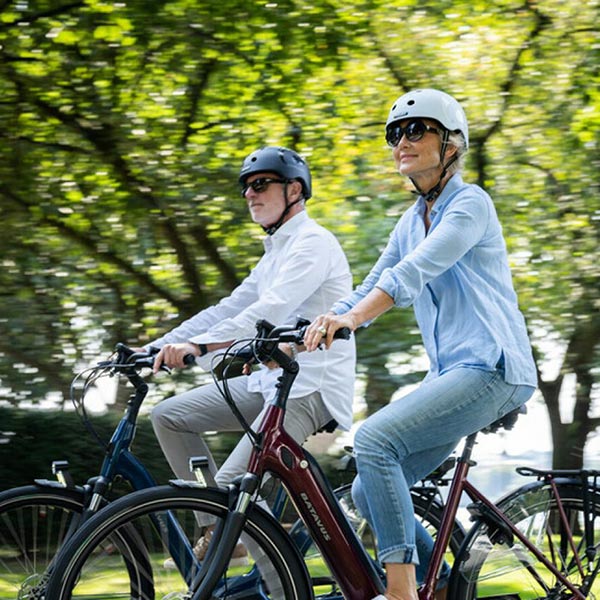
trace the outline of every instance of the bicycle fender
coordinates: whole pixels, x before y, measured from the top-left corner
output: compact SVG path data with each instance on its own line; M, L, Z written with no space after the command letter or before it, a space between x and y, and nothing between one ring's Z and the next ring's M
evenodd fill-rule
M84 493L84 489L81 485L77 485L71 488L64 485L58 481L54 480L44 479L35 479L34 482L35 485L43 488L49 488L65 490L68 489L77 492Z
M173 480L169 480L168 484L173 487L184 489L203 489L208 487L197 481L192 480L178 479ZM212 489L217 489L220 491L227 491L223 488L219 488L215 487Z

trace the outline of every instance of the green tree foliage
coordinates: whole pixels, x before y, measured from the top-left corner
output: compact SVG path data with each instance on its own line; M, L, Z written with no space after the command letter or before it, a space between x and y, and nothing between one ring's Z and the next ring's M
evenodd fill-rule
M504 225L519 294L534 339L541 376L540 387L551 414L558 465L577 465L588 435L598 426L592 401L597 397L599 321L598 275L600 106L598 0L504 0L416 2L412 0L347 2L336 0L266 2L163 0L144 2L11 0L0 4L0 214L5 233L0 239L2 312L0 316L0 379L5 404L66 397L73 369L110 350L117 340L146 341L231 290L247 273L261 251L261 231L249 223L237 184L238 167L246 153L263 144L285 144L308 156L316 187L308 210L341 238L358 281L367 273L397 218L411 201L410 189L396 173L381 133L388 108L395 97L413 87L440 87L462 100L470 120L472 142L466 176L491 191ZM392 390L416 377L400 365L421 351L410 311L392 311L359 336L360 365L372 411L388 400ZM576 377L575 409L562 423L558 400L567 374ZM546 370L549 348L563 349L554 372Z

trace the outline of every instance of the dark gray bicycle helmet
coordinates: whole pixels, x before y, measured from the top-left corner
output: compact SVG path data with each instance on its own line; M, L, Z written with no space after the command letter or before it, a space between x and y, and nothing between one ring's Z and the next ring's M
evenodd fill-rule
M309 199L312 195L311 176L309 168L306 162L299 154L292 150L282 147L263 147L253 152L246 157L241 167L239 179L240 184L244 185L246 180L250 175L261 172L272 172L287 180L298 180L302 183L303 195L305 200Z

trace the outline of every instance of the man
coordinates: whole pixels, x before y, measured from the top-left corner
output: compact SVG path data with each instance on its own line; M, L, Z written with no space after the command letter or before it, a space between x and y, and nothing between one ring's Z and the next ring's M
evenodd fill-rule
M155 360L155 372L163 363L172 368L184 368L184 356L193 354L201 366L208 367L214 352L227 347L236 339L253 337L257 319L265 318L276 325L294 324L299 316L311 320L329 308L336 300L350 293L352 285L351 275L347 260L336 238L306 215L305 203L312 195L309 165L295 152L282 147L264 147L250 154L243 162L239 179L252 219L266 231L264 254L247 278L228 296L215 305L203 310L148 346L161 348ZM244 436L221 467L217 468L200 434L209 431L240 431L240 425L225 402L215 384L207 384L166 400L153 408L152 423L162 449L174 473L181 478L191 479L188 464L189 456L207 455L217 485L224 486L246 469L251 449L250 441ZM342 430L351 427L355 361L354 341L339 340L324 352L300 354L297 359L301 368L288 401L285 429L299 443L334 419ZM230 380L229 387L238 407L248 422L259 422L265 404L274 398L279 370L262 367L250 375Z

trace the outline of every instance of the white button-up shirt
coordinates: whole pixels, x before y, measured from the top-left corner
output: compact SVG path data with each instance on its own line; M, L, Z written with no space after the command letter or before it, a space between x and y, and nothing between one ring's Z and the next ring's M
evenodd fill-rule
M260 319L265 319L276 325L295 325L298 316L312 321L319 314L327 312L334 302L348 295L352 289L352 279L347 259L336 237L309 217L304 210L285 223L271 236L267 236L264 241L265 253L248 276L232 293L217 304L201 311L150 345L160 348L165 344L188 341L205 344L253 337L256 331L255 324ZM349 429L352 423L352 407L356 362L354 337L349 340L336 340L328 351L303 352L298 355L300 370L292 388L291 398L304 396L315 391L320 391L324 402L331 415L343 429ZM262 367L248 377L248 390L262 392L267 401L274 399L276 381L282 370ZM213 352L198 360L203 367L208 368Z

